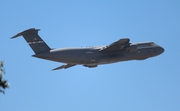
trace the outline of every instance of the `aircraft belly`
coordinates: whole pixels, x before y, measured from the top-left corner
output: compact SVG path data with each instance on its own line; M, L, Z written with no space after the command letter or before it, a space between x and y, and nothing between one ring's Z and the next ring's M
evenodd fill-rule
M94 53L90 54L88 53L84 53L87 51L83 51L79 50L81 51L66 51L58 52L58 55L57 53L55 54L54 55L56 59L56 61L61 62L67 63L80 64L90 64L95 62L91 60L96 57L94 57Z
M101 53L97 51L91 51L87 50L89 51L63 51L51 53L48 57L44 57L44 59L46 59L54 61L66 63L79 64L106 64L118 62L123 61L132 60L142 58L146 55L139 54L138 51L134 52L115 52Z
M98 51L91 51L87 50L85 51L61 51L48 53L36 56L37 57L53 61L66 63L79 64L107 64L117 62L123 61L130 60L134 59L134 55L133 57L130 57L134 54L130 52L125 53L127 52L114 52L102 53Z
M83 58L78 54L79 55L75 54L64 54L66 55L61 55L59 58L60 63L61 62L70 63L74 63L78 64L83 62Z
M122 54L118 54L116 53L114 54L101 54L103 55L99 56L99 59L98 64L107 64L116 62L123 61L124 60L124 56Z

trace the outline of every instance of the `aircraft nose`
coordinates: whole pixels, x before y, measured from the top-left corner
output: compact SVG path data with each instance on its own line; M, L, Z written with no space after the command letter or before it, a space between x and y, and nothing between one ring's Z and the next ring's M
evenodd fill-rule
M164 48L160 47L158 47L156 51L157 51L158 55L163 53L165 51Z

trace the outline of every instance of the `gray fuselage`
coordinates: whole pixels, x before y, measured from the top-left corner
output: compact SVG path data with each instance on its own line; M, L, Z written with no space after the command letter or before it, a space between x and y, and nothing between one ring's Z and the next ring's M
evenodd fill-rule
M96 66L102 64L106 64L123 61L132 60L142 60L147 59L147 58L156 56L164 52L164 49L161 47L152 42L146 42L142 43L135 43L131 44L131 46L136 45L138 49L132 52L130 50L129 52L122 50L115 50L103 52L99 51L103 48L103 46L99 47L79 48L65 48L53 49L48 52L43 53L34 55L32 56L40 58L54 61L59 62L75 64L80 64L90 66Z

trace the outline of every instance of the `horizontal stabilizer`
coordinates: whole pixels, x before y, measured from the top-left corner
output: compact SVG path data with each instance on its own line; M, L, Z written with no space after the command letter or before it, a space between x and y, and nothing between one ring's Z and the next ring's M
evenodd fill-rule
M16 38L20 36L23 36L26 41L35 53L37 54L50 51L51 49L42 39L38 34L38 31L41 29L30 28L30 29L23 31L19 33L12 37L11 38L11 39Z
M66 64L64 65L63 65L59 67L53 69L51 70L56 70L69 68L76 65L77 64Z
M11 38L11 39L16 38L20 36L22 36L29 33L33 33L38 34L38 31L40 31L40 29L30 28L30 29L23 31L19 33L12 37Z

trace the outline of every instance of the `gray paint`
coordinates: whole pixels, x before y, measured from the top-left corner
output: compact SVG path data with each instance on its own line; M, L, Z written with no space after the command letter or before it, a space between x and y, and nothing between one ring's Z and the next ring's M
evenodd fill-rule
M33 56L38 58L59 62L65 63L67 64L61 66L54 69L53 70L61 69L65 69L76 65L82 65L90 68L92 67L96 67L101 64L107 64L124 61L133 60L142 60L162 54L165 50L160 46L158 45L153 42L130 43L130 39L128 38L124 38L117 41L107 46L94 47L84 48L62 48L52 49L42 40L38 34L39 29L32 28L21 32L11 38L15 38L18 37L22 35L27 42L35 53Z

